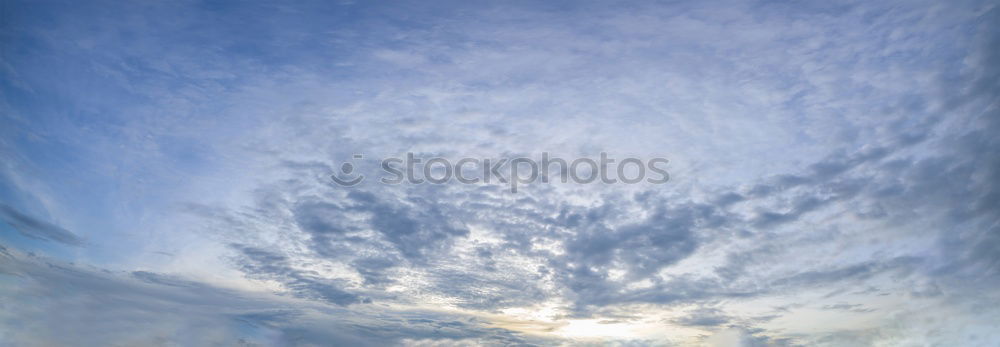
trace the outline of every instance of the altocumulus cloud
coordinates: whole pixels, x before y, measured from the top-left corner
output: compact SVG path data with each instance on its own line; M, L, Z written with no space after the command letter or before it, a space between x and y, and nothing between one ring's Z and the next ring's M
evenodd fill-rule
M737 1L674 3L380 3L12 2L4 4L0 146L0 345L578 345L996 345L1000 284L1000 110L1000 10L993 1L820 2L816 3ZM668 158L671 181L662 185L530 183L511 193L504 184L380 184L375 179L345 188L329 180L342 163L364 153L356 172L377 178L378 159L409 154L450 159L531 157L542 152L565 158L611 155Z

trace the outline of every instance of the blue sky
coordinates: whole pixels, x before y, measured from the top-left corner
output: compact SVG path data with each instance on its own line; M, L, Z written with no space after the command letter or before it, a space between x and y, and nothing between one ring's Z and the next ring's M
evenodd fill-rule
M0 345L59 345L575 345L586 344L711 346L808 345L997 345L1000 291L1000 112L1000 12L995 1L914 1L867 2L695 1L687 2L217 2L7 1L2 4L0 85ZM356 165L362 174L376 175L379 159L408 154L452 159L534 156L544 152L566 158L611 156L669 159L670 182L661 185L529 184L512 193L501 184L383 185L372 179L356 187L339 187L328 178L356 153L365 155Z

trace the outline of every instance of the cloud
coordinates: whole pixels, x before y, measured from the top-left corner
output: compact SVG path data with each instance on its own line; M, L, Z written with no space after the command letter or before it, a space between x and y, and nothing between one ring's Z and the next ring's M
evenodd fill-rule
M27 237L37 239L57 242L72 246L80 246L84 244L83 240L71 232L58 226L33 217L23 213L5 204L0 204L0 219L1 219L21 234Z
M726 315L720 310L712 308L701 308L688 313L687 316L674 320L674 323L687 326L710 327L716 327L721 326L729 322L732 319Z
M35 196L61 219L92 227L76 234L2 204L0 218L24 236L81 247L77 253L32 257L10 245L0 256L6 280L0 336L26 343L227 344L450 344L713 343L754 345L935 343L959 345L998 338L975 322L995 322L1000 244L996 107L998 83L997 7L985 1L964 1L947 6L925 2L791 4L730 1L724 3L422 4L324 4L213 6L191 3L66 6L13 4L11 49L3 64L2 175L0 198ZM532 184L512 195L499 185L384 185L377 182L378 159L412 152L426 158L530 156L543 151L569 158L600 153L669 157L671 180L667 185ZM354 166L369 179L355 188L338 187L328 177L355 154L365 154ZM568 328L589 321L610 322L581 333ZM98 322L87 328L72 319L95 314ZM206 278L252 290L225 289ZM78 264L105 263L110 271Z
M294 269L288 264L289 258L257 248L236 245L235 247L242 253L244 261L238 267L250 276L259 279L270 279L279 281L294 292L297 296L325 301L339 305L345 305L364 302L369 302L342 289L343 284L336 280L326 279L319 275L308 271Z
M486 343L526 343L532 340L512 332L487 327L474 317L418 310L388 312L350 311L305 301L286 300L276 296L223 288L185 278L144 271L123 273L68 264L0 247L0 276L9 283L0 293L14 301L6 302L0 320L5 326L18 325L20 329L4 332L4 341L20 345L59 344L96 345L112 341L145 344L185 344L189 345L226 344L272 345L277 344L309 345L335 343L364 346L402 343L403 338L420 338L434 340L469 339ZM80 320L83 315L91 319Z

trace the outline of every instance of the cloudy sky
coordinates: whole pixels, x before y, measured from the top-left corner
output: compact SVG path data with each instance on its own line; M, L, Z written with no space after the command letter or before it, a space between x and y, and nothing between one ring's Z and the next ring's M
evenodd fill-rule
M389 2L7 1L0 8L0 346L82 345L577 345L581 344L747 346L770 345L891 346L903 345L996 346L1000 341L1000 9L995 1L912 1ZM544 152L564 158L628 157L668 159L666 184L531 183L513 193L502 184L382 184L372 178L354 187L338 186L329 177L352 160L357 174L377 175L380 159L414 153L420 157L465 158L534 157Z

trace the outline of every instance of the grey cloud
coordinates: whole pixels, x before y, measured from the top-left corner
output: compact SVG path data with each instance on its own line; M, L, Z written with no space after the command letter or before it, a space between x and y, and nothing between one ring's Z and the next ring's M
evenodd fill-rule
M368 303L369 299L364 299L343 289L345 282L332 279L328 279L313 273L292 268L287 257L264 250L256 248L238 245L232 245L243 254L242 261L238 266L249 277L263 279L272 279L282 283L300 297L320 300L340 305L346 305L358 303Z
M424 198L414 196L408 198L407 204L418 208L410 208L405 205L393 206L379 201L370 193L351 192L348 197L359 203L357 209L371 213L370 224L374 228L395 245L402 255L413 261L418 261L428 251L441 249L447 239L466 235L468 230L448 219L433 201L428 201Z
M346 203L336 203L320 200L304 200L296 203L293 210L297 225L304 231L314 237L315 246L319 251L331 244L327 242L360 242L364 243L368 241L342 236L346 232L355 232L370 228L376 231L397 250L402 257L415 262L420 262L427 252L446 247L448 239L465 235L469 232L462 226L448 219L434 203L413 195L402 201L381 200L369 192L352 190L346 194ZM346 224L344 215L348 213L363 213L366 218L362 224Z
M500 328L491 328L477 318L420 311L375 312L364 310L347 310L338 306L283 300L271 296L220 288L185 278L144 271L122 273L64 263L0 247L0 277L17 276L1 291L5 299L0 323L21 328L4 332L4 342L16 345L56 345L101 346L111 343L146 345L328 345L376 346L396 345L408 338L436 340L457 339L472 339L482 344L532 344L541 342ZM256 254L258 259L279 261L280 257Z
M543 277L523 269L509 269L501 267L497 269L497 273L486 274L481 272L471 271L441 270L433 271L434 289L436 293L446 293L457 300L456 305L461 307L482 310L494 310L498 308L526 306L543 301L549 294L539 288L538 283Z
M875 311L875 309L870 308L866 308L861 304L856 304L838 303L836 304L831 304L822 306L822 309L827 310L839 310L855 312L860 313L866 313Z
M886 261L874 261L827 269L805 271L773 279L768 284L763 286L753 282L747 283L708 276L701 277L679 276L666 281L656 283L653 287L619 293L616 302L631 302L669 304L712 302L723 299L749 299L773 294L799 291L810 288L825 287L836 284L861 282L876 275L887 274L908 275L919 265L920 260L913 258L898 258Z
M241 336L236 325L224 316L228 312L274 308L279 306L229 291L202 285L179 285L134 280L105 271L75 267L25 255L14 255L0 261L0 276L18 276L21 280L4 291L4 296L13 299L4 303L6 314L0 316L5 325L18 325L24 328L5 332L5 340L16 345L71 345L98 346L113 341L143 344L235 344ZM138 277L149 278L160 276L142 272ZM78 317L89 317L83 321Z
M144 271L133 271L131 274L133 277L148 283L156 284L166 286L193 288L205 287L200 283L170 276L168 276L152 272Z
M732 318L728 316L718 309L714 308L700 308L689 312L686 316L673 320L674 323L686 326L705 327L715 327L722 326L728 323Z
M385 273L386 270L396 266L403 261L399 258L391 256L370 256L366 257L360 257L350 262L350 264L365 280L366 284L377 286L395 282Z
M293 209L296 224L305 231L311 234L319 235L328 234L341 234L346 232L346 228L338 224L338 220L342 218L343 209L340 206L325 202L313 202L307 201L296 204Z
M0 204L0 218L9 225L23 235L31 238L57 242L73 246L80 246L85 243L80 237L65 229L23 213L5 204Z
M547 263L556 279L569 290L576 305L575 309L583 316L589 310L607 305L628 301L628 295L620 295L622 287L628 283L648 278L652 274L689 256L695 252L705 236L705 231L724 227L732 221L718 210L708 205L692 204L670 204L662 200L644 201L653 205L649 216L640 222L616 226L610 224L623 216L615 204L629 204L628 200L608 200L602 206L587 210L574 212L562 211L558 220L572 233L566 240L565 255L550 258ZM616 268L624 269L626 273L623 280L611 280L609 273Z

